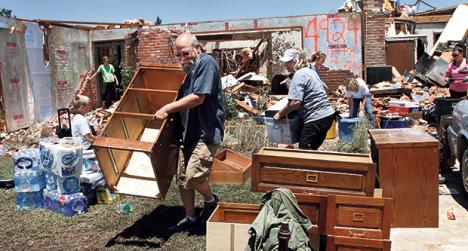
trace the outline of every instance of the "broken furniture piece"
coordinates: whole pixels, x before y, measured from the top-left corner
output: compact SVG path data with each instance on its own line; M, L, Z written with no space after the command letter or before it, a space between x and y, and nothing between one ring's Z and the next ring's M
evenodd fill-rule
M164 120L159 120L154 117L155 112L165 105L176 100L179 88L184 80L185 75L177 65L141 65L137 71L105 128L103 132L93 143L96 152L96 156L108 186L111 191L116 193L162 199L166 195L176 170L177 164L178 148L173 143L175 136L175 121L170 117Z
M210 182L214 184L243 184L250 176L251 163L251 159L233 151L225 149L214 156L211 170L210 175Z

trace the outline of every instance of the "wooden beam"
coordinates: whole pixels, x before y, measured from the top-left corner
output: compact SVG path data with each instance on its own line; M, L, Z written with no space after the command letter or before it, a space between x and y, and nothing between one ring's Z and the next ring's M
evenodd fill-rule
M422 16L402 17L396 18L393 20L398 21L412 21L418 23L447 23L450 19L453 16L451 15L436 15L432 16Z
M237 103L236 104L240 106L245 110L255 115L261 115L261 112L256 109L251 107L243 102L237 99L235 99L233 100Z
M149 94L153 94L170 93L175 94L179 93L177 91L169 90L154 89L140 88L128 88L128 91L132 92L136 92Z
M154 114L135 113L132 112L113 112L114 116L119 117L131 118L147 120L152 120L156 119L154 115Z
M115 138L103 137L97 137L92 146L112 149L130 151L137 151L141 152L152 153L152 151L154 144L153 142L147 142L128 140Z

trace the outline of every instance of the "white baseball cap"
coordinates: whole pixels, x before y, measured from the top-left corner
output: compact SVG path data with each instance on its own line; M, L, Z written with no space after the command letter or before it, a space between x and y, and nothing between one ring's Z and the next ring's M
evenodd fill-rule
M282 57L279 59L283 62L288 62L294 59L299 59L299 51L295 49L286 49L288 50L284 51L283 57Z

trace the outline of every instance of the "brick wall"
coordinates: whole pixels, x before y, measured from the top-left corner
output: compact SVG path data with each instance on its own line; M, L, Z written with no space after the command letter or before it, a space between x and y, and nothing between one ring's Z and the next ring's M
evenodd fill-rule
M320 76L322 80L326 83L328 87L330 92L331 92L335 91L338 87L339 85L343 85L347 84L348 79L352 77L354 74L348 70L330 70L326 67L321 67L319 70Z
M385 14L382 12L383 0L363 0L364 16L364 27L363 31L364 53L364 62L365 66L370 66L381 65L386 64L385 45Z
M125 41L125 62L127 65L132 64L174 64L178 62L174 55L175 48L174 47L173 42L177 36L182 31L170 31L158 29L140 28L134 33L129 33Z
M101 105L98 105L97 92L97 86L96 81L85 81L86 77L86 76L90 76L95 72L91 70L82 75L80 75L80 85L75 94L76 95L82 95L87 96L90 100L90 104L93 110L94 109L95 109Z

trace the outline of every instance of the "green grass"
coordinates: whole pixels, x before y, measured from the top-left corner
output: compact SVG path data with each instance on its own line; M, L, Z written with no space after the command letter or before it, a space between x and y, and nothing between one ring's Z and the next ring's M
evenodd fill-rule
M13 177L14 173L13 162L11 158L7 157L0 157L0 177L7 178L5 179L10 179Z
M118 214L119 202L113 205L92 205L88 213L71 217L66 217L43 209L23 212L15 210L15 194L14 189L5 190L0 188L0 222L4 223L0 232L0 245L3 249L91 249L132 250L146 249L167 250L205 250L205 232L200 232L168 234L167 227L177 222L184 215L176 186L173 184L164 201L127 196L119 203L130 203L134 207L132 212L128 214ZM243 185L213 185L213 191L220 196L220 202L259 203L263 194L250 192L250 180ZM197 201L202 201L201 197L197 194Z

